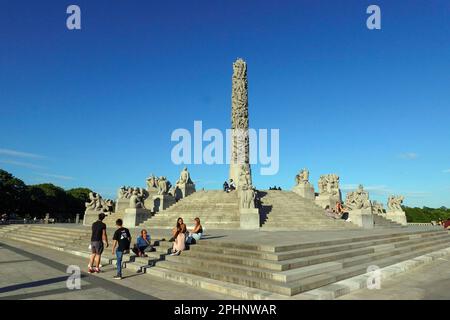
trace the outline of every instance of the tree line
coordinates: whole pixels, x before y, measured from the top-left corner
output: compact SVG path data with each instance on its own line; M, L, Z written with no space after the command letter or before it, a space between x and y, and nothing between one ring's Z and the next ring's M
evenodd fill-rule
M443 207L437 208L424 207L420 208L416 207L403 207L405 211L408 222L423 223L428 223L431 221L446 220L450 218L450 208Z
M0 169L0 215L5 213L11 218L23 219L44 218L47 213L58 221L65 221L69 218L73 220L78 212L82 218L85 208L85 202L88 202L88 195L91 190L87 188L74 188L69 190L65 190L58 186L48 183L32 185L27 185L21 180L15 177L10 173L4 170Z

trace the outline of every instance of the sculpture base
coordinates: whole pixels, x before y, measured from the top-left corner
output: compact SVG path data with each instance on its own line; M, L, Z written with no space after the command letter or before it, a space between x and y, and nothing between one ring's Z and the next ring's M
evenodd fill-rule
M386 218L405 226L407 225L407 223L406 216L404 211L399 210L397 211L387 211L385 216Z
M196 192L195 185L196 184L185 184L187 185L177 186L175 194L176 201L177 201L190 195Z
M361 209L353 210L349 211L349 217L352 223L366 229L373 229L374 225L373 215L372 212L371 208L367 208L369 209Z
M115 212L118 213L124 213L126 209L130 207L130 200L128 199L119 199L116 201L115 208Z
M83 221L83 225L88 226L90 226L99 219L99 213L100 215L101 211L90 210L86 210L84 216Z
M316 204L324 209L328 206L332 209L335 208L336 204L336 202L341 202L341 198L338 196L324 195L320 195L315 198L315 202Z
M169 194L167 195L159 195L153 196L153 212L159 212L165 210L171 206L176 203L176 201L175 197Z
M125 208L125 213L123 219L123 223L124 227L135 227L137 226L144 221L151 217L151 211L147 209L139 208L127 208L126 210Z
M260 228L260 218L259 209L255 208L241 208L239 209L240 215L240 227L241 229L252 230L256 230Z
M296 193L302 197L307 199L314 200L315 200L315 194L314 187L309 183L305 183L307 184L300 184L296 186L291 190L295 193Z

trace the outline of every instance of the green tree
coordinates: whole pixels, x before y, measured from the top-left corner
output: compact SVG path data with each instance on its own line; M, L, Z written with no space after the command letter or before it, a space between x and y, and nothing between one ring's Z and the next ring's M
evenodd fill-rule
M9 214L10 215L24 215L27 209L25 204L28 197L27 188L23 181L15 177L7 171L0 169L0 212Z

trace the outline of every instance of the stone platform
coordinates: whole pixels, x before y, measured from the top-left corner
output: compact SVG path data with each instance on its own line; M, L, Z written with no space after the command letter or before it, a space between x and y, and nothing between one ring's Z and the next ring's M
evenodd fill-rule
M389 228L324 231L281 231L205 230L205 238L194 245L177 257L167 255L172 244L162 240L170 238L170 231L166 229L149 229L157 252L150 252L148 259L126 255L124 262L127 269L144 272L148 275L209 290L239 298L250 299L309 299L320 296L317 292L344 281L351 282L354 277L363 277L368 267L374 265L387 270L396 265L413 259L408 268L433 258L418 258L433 252L438 256L450 247L450 237L447 231L434 227L409 227L395 229ZM90 228L71 225L12 225L0 228L0 237L8 240L28 243L73 254L87 257L90 232ZM103 264L114 263L114 258L107 250L103 257ZM136 228L130 230L134 238L139 233L140 229ZM386 275L398 273L398 268L393 271L386 271ZM108 235L111 236L115 229L108 227ZM340 295L336 292L333 297Z

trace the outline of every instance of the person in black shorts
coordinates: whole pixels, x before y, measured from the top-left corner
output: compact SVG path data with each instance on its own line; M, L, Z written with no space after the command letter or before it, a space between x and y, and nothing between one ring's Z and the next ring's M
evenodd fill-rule
M102 222L105 217L105 213L100 213L97 221L92 224L91 247L91 253L89 266L88 273L100 272L101 257L104 247L104 243L107 247L109 246L106 231L106 225Z
M114 234L113 238L112 255L116 254L117 268L117 275L113 278L118 280L122 279L122 262L123 254L130 251L131 236L128 229L123 227L123 222L121 219L117 219L116 223L117 229Z

